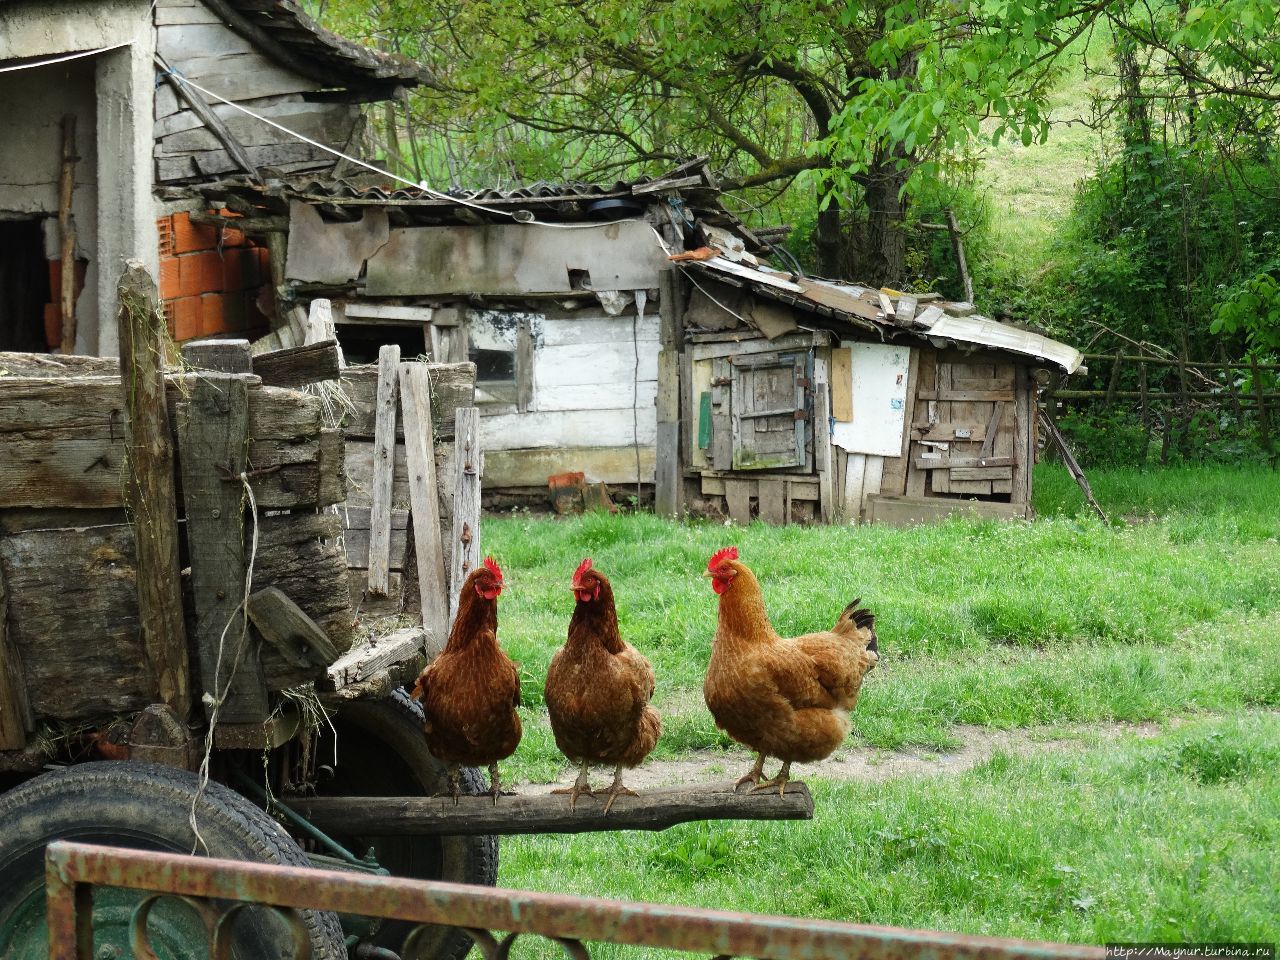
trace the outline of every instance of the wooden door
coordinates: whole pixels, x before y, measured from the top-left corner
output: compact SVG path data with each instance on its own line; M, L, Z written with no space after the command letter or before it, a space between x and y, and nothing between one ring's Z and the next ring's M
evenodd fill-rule
M731 395L732 469L737 470L764 470L786 468L809 468L809 459L806 435L811 353L769 353L731 358Z
M946 354L938 354L934 363L934 379L931 385L923 376L912 434L912 466L928 477L923 492L969 496L997 496L1012 495L1016 460L1015 438L1018 413L1016 402L1016 368L1013 364L986 363L952 359Z

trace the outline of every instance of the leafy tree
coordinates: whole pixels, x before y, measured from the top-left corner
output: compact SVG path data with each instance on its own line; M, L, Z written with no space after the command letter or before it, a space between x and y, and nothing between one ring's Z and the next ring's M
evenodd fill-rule
M1044 100L1057 54L1092 22L1110 0L872 0L862 3L815 0L497 0L386 0L373 6L353 0L328 0L326 15L346 20L345 30L379 34L383 43L433 65L439 84L416 99L419 126L449 127L448 150L465 143L472 160L503 163L512 178L619 175L658 170L693 154L710 154L730 190L782 191L797 183L817 206L813 240L820 272L891 284L904 278L905 224L912 191L979 134L982 121L992 118L996 135L1015 134L1027 144L1048 134Z

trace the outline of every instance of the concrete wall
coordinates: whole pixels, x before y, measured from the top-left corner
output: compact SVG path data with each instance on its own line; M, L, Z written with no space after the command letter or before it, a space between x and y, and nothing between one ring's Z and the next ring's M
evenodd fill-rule
M87 57L44 67L0 73L0 110L5 135L0 140L0 214L56 213L61 116L69 111L78 113L77 137L81 162L77 168L77 195L73 210L81 237L80 254L89 260L86 286L78 305L77 353L113 355L118 352L115 285L126 258L140 258L155 274L158 262L154 205L151 194L155 37L148 0L88 0L53 3L43 0L11 0L0 5L0 66L18 58L41 58L108 47L116 48Z

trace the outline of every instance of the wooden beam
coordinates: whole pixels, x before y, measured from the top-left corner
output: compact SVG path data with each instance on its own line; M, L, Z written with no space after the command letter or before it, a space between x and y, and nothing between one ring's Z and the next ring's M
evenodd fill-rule
M337 379L341 372L337 340L328 339L317 343L271 351L252 357L252 371L261 378L264 385L294 388L321 381Z
M7 589L3 572L0 570L0 751L24 749L26 742L26 733L33 728L34 723L27 695L26 681L17 649L8 630L8 604Z
M326 668L339 658L339 652L325 632L280 589L269 587L252 593L246 602L249 618L264 640L278 651L288 662L304 671L314 668Z
M62 118L62 156L59 180L58 224L60 237L60 284L59 297L61 321L61 342L60 349L62 354L74 354L77 324L75 310L75 260L76 230L72 213L74 185L74 169L79 158L76 153L75 141L76 133L76 116L69 113Z
M386 597L389 592L392 490L394 478L400 349L396 344L381 346L379 352L373 456L373 473L370 494L370 519L368 592L377 597Z
M477 407L458 408L454 464L452 535L449 584L450 622L456 617L459 592L466 577L479 563L481 555L481 475L483 456L480 445L480 413Z
M385 636L372 639L365 645L353 647L328 667L325 688L331 690L338 690L365 681L394 664L398 664L422 656L426 639L423 630L417 626L396 631Z
M438 491L431 409L430 375L428 367L416 362L406 362L399 365L400 387L404 420L406 459L409 473L411 516L423 625L428 633L428 650L433 653L440 652L447 637L449 608L441 539Z
M251 348L247 340L239 339L207 339L189 341L183 344L181 350L183 359L189 366L215 372L239 374L249 373L252 368Z
M582 796L572 810L567 796L501 796L496 804L487 796L463 796L456 805L451 797L322 797L289 799L287 804L322 830L395 836L567 833L624 830L662 830L677 824L699 820L741 819L762 820L807 820L813 817L814 803L804 783L792 781L782 797L776 790L736 793L733 782L671 787L642 792L640 796L619 796L608 814L603 813L604 798Z
M118 284L118 322L128 464L125 498L135 535L139 632L158 697L185 723L191 708L189 666L180 577L177 497L174 482L175 463L167 404L163 362L166 325L159 311L156 285L140 260L129 260Z
M231 159L255 180L262 181L257 169L245 148L235 137L199 91L182 80L159 54L155 54L154 58L164 80L174 91L177 96L186 101L202 123L226 150Z
M238 478L246 470L248 427L248 377L242 374L204 373L194 380L189 399L178 405L179 451L196 622L196 639L203 691L221 702L217 717L230 724L262 724L269 715L266 687L256 651L251 648L239 608L245 593L246 564L243 485ZM207 715L213 709L206 703Z

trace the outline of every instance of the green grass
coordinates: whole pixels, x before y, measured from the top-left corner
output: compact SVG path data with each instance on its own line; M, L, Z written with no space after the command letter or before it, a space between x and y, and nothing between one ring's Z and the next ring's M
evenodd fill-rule
M1276 940L1280 927L1280 646L1280 477L1264 469L1207 467L1157 471L1095 470L1090 477L1110 522L1091 517L1076 486L1059 466L1037 467L1036 522L1005 524L958 519L929 527L770 527L668 522L646 515L549 519L520 514L485 521L485 547L502 561L509 585L500 610L502 642L523 665L526 737L503 778L543 783L565 772L541 704L541 681L573 610L567 581L586 555L614 581L622 630L654 663L665 730L653 760L678 759L695 750L730 746L701 703L701 683L715 626L717 600L700 574L714 549L734 543L762 580L772 621L784 634L822 628L857 594L877 612L882 658L855 711L854 744L944 752L961 744L967 725L1022 731L1033 741L1068 734L1068 744L995 757L965 774L856 783L814 782L817 816L811 824L703 823L661 832L515 838L504 842L501 883L513 887L1012 936L1074 940ZM1119 721L1165 724L1152 740L1094 727ZM519 956L554 956L535 942L517 949ZM607 946L592 955L623 956Z
M1097 471L1092 483L1113 521L1106 525L1086 514L1078 490L1059 467L1037 469L1037 521L1029 524L954 520L926 527L730 527L709 523L676 524L647 515L554 520L521 515L485 521L486 547L502 561L510 587L501 600L502 641L522 667L528 735L513 763L512 775L539 782L554 778L563 765L545 724L541 686L550 657L563 641L573 602L567 586L574 567L587 555L613 580L623 634L654 663L666 728L658 758L725 743L701 704L701 685L716 621L717 600L701 574L712 551L732 542L761 579L773 624L786 635L826 628L847 602L859 595L877 614L883 664L870 678L856 718L856 733L872 746L953 746L948 727L959 722L1009 727L1046 723L1155 719L1185 710L1280 704L1280 640L1250 622L1280 613L1280 479L1265 469L1191 469L1145 474L1129 470Z
M1101 751L1075 751L1016 758L1001 753L962 776L861 783L813 783L817 811L812 823L688 824L657 835L623 833L505 840L501 884L549 891L998 935L1098 943L1110 940L1275 941L1280 924L1280 718L1270 714L1200 720L1148 740L1129 737Z

